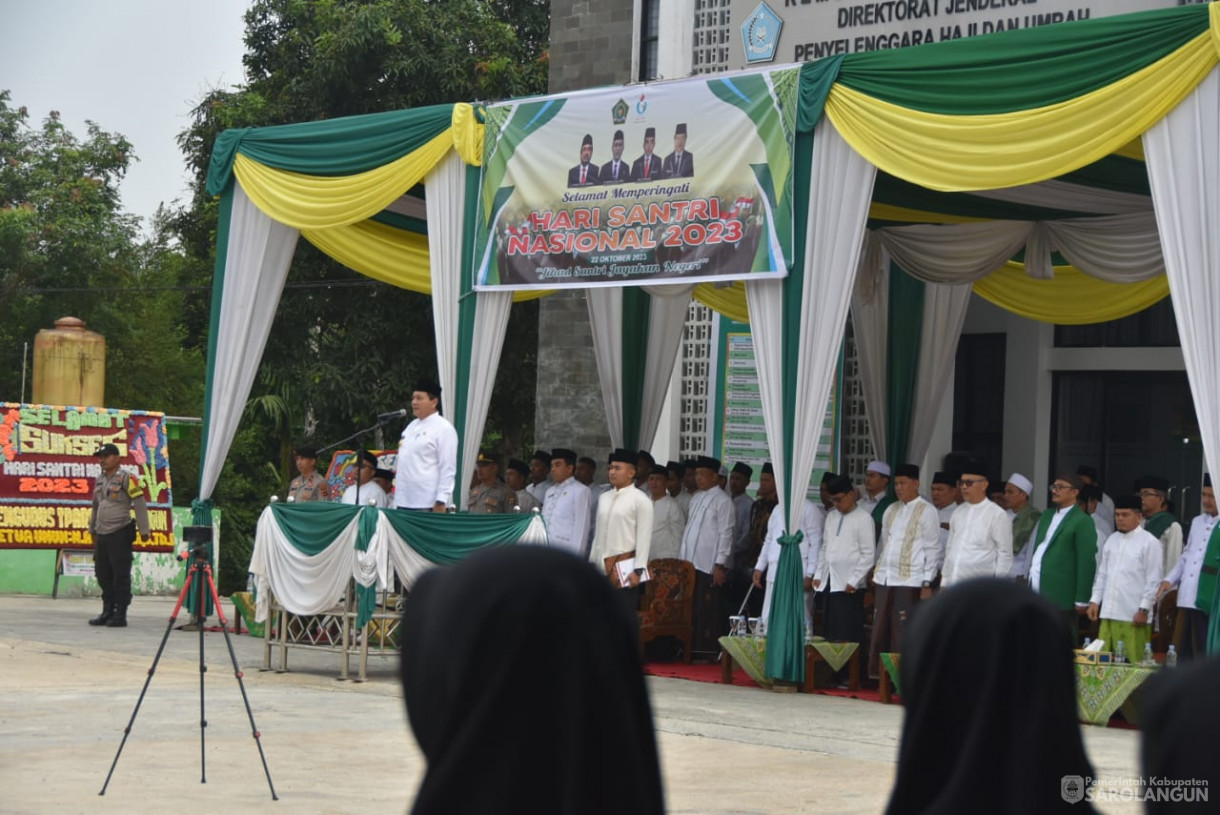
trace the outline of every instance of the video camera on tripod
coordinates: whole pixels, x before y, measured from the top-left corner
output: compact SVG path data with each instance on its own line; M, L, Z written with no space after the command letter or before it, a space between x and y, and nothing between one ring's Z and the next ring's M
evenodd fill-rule
M201 563L211 561L211 545L213 537L213 528L209 526L185 526L182 531L182 539L188 544L187 548L176 557L180 561L185 561L192 558Z

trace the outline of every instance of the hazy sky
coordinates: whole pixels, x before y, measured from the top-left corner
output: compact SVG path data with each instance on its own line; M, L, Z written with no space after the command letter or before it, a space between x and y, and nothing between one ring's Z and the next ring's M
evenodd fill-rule
M78 137L84 137L86 119L105 130L122 134L133 144L137 157L121 187L124 209L146 221L161 203L186 198L188 177L174 137L189 125L189 111L209 89L242 83L243 14L250 0L0 0L3 44L0 48L0 88L11 90L11 106L28 106L32 127L39 127L50 110L59 110L66 126Z

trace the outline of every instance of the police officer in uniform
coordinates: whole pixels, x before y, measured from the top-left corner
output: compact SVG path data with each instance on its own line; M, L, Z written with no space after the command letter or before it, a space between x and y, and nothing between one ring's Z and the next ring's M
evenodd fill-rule
M143 488L133 476L119 469L120 459L119 449L113 444L108 443L101 446L96 453L103 472L96 481L88 530L95 544L94 560L96 577L103 593L103 611L99 616L88 621L93 626L123 627L127 625L126 612L131 600L131 571L137 524L141 538L149 539L149 519ZM134 522L130 514L133 508L136 515Z
M502 514L512 512L516 505L516 493L499 479L499 457L493 451L485 450L478 453L477 464L478 484L472 488L468 505L469 512L475 514Z

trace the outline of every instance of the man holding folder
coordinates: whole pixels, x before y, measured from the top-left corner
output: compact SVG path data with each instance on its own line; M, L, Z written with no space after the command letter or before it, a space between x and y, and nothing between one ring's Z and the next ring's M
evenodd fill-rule
M637 457L634 452L618 448L610 455L607 473L611 488L600 496L597 507L596 528L589 559L598 571L607 572L607 561L612 569L620 559L634 558L634 569L627 576L627 586L622 586L612 574L615 585L620 586L624 601L633 613L638 609L638 589L641 573L649 562L653 521L653 504L648 495L634 487Z

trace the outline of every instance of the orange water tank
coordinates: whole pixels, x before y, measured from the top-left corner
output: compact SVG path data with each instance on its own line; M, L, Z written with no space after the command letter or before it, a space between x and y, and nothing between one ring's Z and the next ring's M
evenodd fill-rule
M41 329L35 337L34 345L32 402L39 404L87 406L104 406L105 368L105 338L98 333L86 330L84 321L74 317L65 317L56 321L54 329Z

